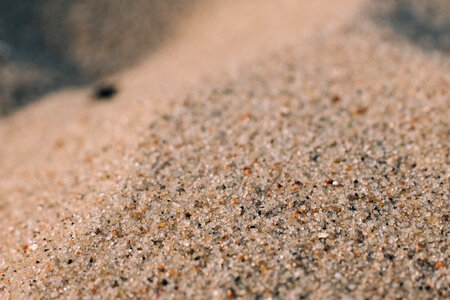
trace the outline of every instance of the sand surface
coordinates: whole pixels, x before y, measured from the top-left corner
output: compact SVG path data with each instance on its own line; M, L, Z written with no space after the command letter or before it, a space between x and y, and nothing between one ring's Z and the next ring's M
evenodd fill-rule
M11 113L29 102L34 101L48 92L72 86L84 86L139 62L171 38L172 34L178 23L184 20L191 12L196 10L196 3L205 0L134 0L131 5L121 0L33 0L29 1L1 0L0 5L0 86L0 116Z
M122 298L153 299L214 299L237 298L262 299L375 299L390 298L433 299L449 297L449 142L450 62L444 35L427 48L423 41L416 41L379 15L384 10L359 0L325 1L248 1L216 2L200 6L182 23L171 40L140 64L110 78L120 91L111 101L94 101L91 89L71 89L51 94L0 122L0 298L91 299Z

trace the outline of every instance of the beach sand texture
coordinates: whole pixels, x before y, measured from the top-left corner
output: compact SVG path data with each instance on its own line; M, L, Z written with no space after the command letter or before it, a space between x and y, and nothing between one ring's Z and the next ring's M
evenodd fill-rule
M202 3L182 20L170 39L141 62L108 78L118 89L118 94L109 101L94 101L91 88L74 88L57 91L0 120L0 299L99 299L116 298L161 299L400 299L444 299L449 297L449 140L450 72L448 19L441 10L424 9L415 1L397 1L375 4L360 0L325 1L255 0ZM443 1L430 1L431 5L441 6Z

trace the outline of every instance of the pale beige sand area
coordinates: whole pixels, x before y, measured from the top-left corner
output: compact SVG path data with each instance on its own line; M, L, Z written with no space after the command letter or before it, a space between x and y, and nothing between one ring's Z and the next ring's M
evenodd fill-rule
M199 5L165 44L140 64L107 79L117 85L119 92L111 101L93 101L91 89L72 89L54 93L0 121L0 297L7 299L102 299L111 298L164 299L219 299L234 298L257 299L444 299L449 297L449 147L450 63L444 35L429 47L392 25L398 20L378 17L378 13L390 7L374 7L361 0L325 1L253 1L219 2ZM412 11L426 21L428 14L411 4ZM443 20L435 28L446 28Z

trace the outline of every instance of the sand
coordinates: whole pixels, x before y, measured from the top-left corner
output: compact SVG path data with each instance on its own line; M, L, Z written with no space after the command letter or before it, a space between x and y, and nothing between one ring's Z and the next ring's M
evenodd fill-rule
M359 0L294 2L285 0L214 3L198 9L166 46L149 56L146 61L109 79L117 84L119 95L108 101L93 101L91 89L74 89L57 92L0 121L0 295L6 299L26 298L103 299L107 298L180 299L232 298L329 299L439 299L449 298L448 250L449 180L449 142L450 60L441 39L429 46L404 34L389 20L377 17L382 10Z
M10 113L31 101L35 101L46 93L67 87L84 86L138 63L145 56L159 48L165 41L169 40L176 25L196 7L196 0L136 0L130 5L122 0L37 0L27 1L3 0L0 4L0 88L0 116Z

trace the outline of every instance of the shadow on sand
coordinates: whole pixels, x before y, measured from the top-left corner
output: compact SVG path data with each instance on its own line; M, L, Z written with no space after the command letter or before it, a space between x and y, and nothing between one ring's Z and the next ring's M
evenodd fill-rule
M450 8L445 8L445 4L450 5L449 0L435 0L428 2L424 2L417 4L418 2L414 0L391 0L376 4L381 6L375 15L376 19L384 24L388 24L398 35L407 37L412 42L427 50L436 50L446 55L450 55Z
M120 0L27 0L20 1L12 0L1 0L0 8L0 116L10 113L50 91L69 86L81 86L110 75L137 62L143 55L158 48L170 35L178 20L194 0L135 0L131 2Z

